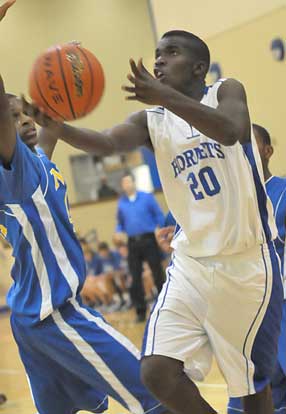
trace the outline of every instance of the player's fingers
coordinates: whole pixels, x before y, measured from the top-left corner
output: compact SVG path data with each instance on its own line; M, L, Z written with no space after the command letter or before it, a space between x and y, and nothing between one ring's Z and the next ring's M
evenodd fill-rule
M123 85L121 88L122 90L127 92L134 93L136 92L136 88L135 87L127 86Z
M135 84L136 80L130 73L129 75L128 73L127 78L131 83Z
M81 47L81 42L77 40L71 40L73 41L69 41L68 44L74 45L80 47Z
M16 1L17 0L9 0L6 2L1 6L0 7L0 21L4 18L8 10Z
M24 113L29 116L33 116L34 112L34 108L32 104L28 103L24 96L25 95L21 95L22 106L23 110Z
M129 60L130 66L132 71L135 76L135 77L139 77L140 75L140 73L134 60L132 58Z
M171 233L169 233L167 237L167 241L170 242L172 241L174 234L173 236L173 232Z
M50 119L46 114L45 116L43 109L41 108L39 108L35 105L27 102L24 96L21 97L22 103L23 111L27 116L31 117L36 120L35 121L41 125L46 124Z
M138 62L138 65L137 66L140 72L150 76L152 76L148 70L146 68L143 63L143 58L140 58Z
M136 95L131 95L133 96L128 96L125 98L126 100L135 101L136 100L140 100L140 98Z
M26 100L25 96L24 96L22 93L20 97L22 103L23 109L24 109L29 105L27 101Z
M164 237L169 234L170 231L172 231L172 227L168 226L169 227L165 227L161 228L158 232L158 235Z

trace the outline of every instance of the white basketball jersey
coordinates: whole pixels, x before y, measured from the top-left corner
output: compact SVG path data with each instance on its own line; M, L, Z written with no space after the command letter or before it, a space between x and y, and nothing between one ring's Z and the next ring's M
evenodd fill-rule
M161 182L168 206L177 221L179 228L172 243L172 247L194 257L202 257L218 255L227 255L241 252L255 245L269 241L276 237L276 229L273 217L272 205L266 194L261 163L255 139L252 133L251 142L242 145L238 142L232 146L223 146L213 139L204 135L175 114L162 107L147 110L148 127L155 154ZM222 79L206 89L201 103L214 108L218 107L217 92L222 82Z

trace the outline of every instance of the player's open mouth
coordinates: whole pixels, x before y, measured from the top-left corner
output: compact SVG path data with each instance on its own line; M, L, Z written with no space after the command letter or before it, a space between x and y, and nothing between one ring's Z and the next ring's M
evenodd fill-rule
M164 73L157 69L154 69L154 74L156 78L156 79L160 80L164 78L165 77Z
M37 130L35 129L30 129L32 130L25 131L23 135L28 138L32 138L36 136L37 134Z

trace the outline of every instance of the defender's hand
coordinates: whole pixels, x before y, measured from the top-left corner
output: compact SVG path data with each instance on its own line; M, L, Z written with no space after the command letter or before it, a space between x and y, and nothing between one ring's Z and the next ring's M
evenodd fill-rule
M166 253L170 253L172 252L171 243L174 234L175 226L167 226L169 227L165 227L158 229L156 229L155 234L156 240L159 246L162 250L162 251Z
M160 83L160 81L153 77L148 71L143 64L142 57L136 66L134 59L130 59L130 65L132 73L127 75L127 79L135 86L122 86L123 90L130 93L126 98L128 100L136 100L146 104L155 105L160 105L162 100L162 96L166 91L169 87Z
M17 0L10 0L6 1L1 7L0 5L0 21L2 21L6 14L8 10L16 1Z
M26 100L24 96L21 97L22 102L23 112L28 116L34 119L35 122L42 127L50 129L52 131L58 136L59 131L62 124L59 122L54 120L47 115L39 108L34 104L27 101Z

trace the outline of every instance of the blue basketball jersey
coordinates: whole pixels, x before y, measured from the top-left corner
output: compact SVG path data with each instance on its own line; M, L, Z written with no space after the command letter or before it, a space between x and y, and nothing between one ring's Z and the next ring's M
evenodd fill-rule
M62 176L54 163L49 160L41 150L36 153L32 152L17 135L15 152L9 170L0 163L0 234L12 245L15 262L11 272L14 283L9 292L7 298L8 304L15 315L20 315L27 324L32 324L44 319L56 309L69 299L74 298L80 290L85 277L85 266L82 251L75 234L69 213L66 185Z
M273 176L268 179L266 183L266 187L267 193L272 203L274 212L275 220L278 232L278 236L275 241L276 249L279 256L281 260L282 266L282 273L285 278L285 249L286 227L286 178Z

